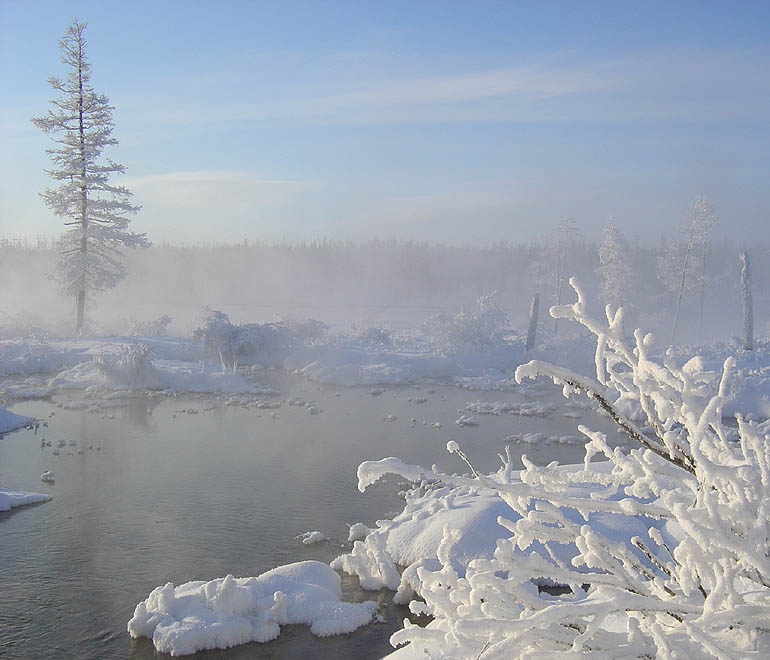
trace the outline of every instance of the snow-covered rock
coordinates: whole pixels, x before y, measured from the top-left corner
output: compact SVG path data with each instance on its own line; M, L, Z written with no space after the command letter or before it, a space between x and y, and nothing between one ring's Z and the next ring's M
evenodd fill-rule
M311 545L323 542L328 540L327 536L321 532L316 530L317 531L311 531L301 534L298 538L302 538L302 543L306 545Z
M214 580L189 582L176 587L171 583L155 588L146 599L138 604L127 628L132 637L149 637L157 651L175 656L187 655L203 649L227 648L253 641L264 642L274 639L280 634L280 625L301 624L309 626L313 635L324 636L348 633L370 622L377 608L374 602L351 603L342 601L341 581L339 575L327 565L317 561L305 561L278 567L257 577L235 578L231 575Z

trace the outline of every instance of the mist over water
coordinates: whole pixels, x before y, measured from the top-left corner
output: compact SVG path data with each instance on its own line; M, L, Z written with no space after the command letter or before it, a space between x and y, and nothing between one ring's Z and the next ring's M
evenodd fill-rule
M499 305L504 309L514 330L525 331L532 295L541 294L541 321L555 300L555 266L547 244L510 245L503 243L486 248L394 241L362 243L315 242L292 245L243 244L230 246L196 247L154 246L145 250L126 253L127 276L115 289L94 295L89 302L90 332L125 335L166 314L172 318L168 333L186 337L199 325L204 306L226 312L233 323L265 322L288 318L321 320L334 329L346 329L356 324L382 326L398 331L416 330L431 315L473 306L480 295L497 292ZM70 299L61 296L52 277L57 257L55 249L0 243L0 324L6 336L35 327L65 336L72 332L73 308ZM696 286L684 292L678 341L689 343L728 338L741 332L739 246L719 239L709 249L708 280L702 291ZM661 333L661 341L668 341L677 295L665 289L656 269L662 250L636 245L629 250L630 281L623 300L627 326ZM598 314L603 306L597 244L580 240L566 254L565 278L574 275L587 291ZM765 334L770 317L770 301L765 284L770 280L770 250L761 242L749 247L754 285L755 325L758 334ZM573 300L573 294L564 283L561 302Z

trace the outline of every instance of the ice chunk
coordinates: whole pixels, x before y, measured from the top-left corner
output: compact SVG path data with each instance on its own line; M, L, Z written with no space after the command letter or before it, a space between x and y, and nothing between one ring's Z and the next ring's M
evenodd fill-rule
M40 493L33 493L3 489L0 489L0 511L7 511L14 508L28 504L47 501L52 498L48 495Z
M300 536L296 538L302 538L303 544L308 545L319 543L328 540L328 537L319 531L310 531L300 535Z
M461 427L472 426L478 426L478 422L475 417L471 416L462 415L456 420L455 424Z

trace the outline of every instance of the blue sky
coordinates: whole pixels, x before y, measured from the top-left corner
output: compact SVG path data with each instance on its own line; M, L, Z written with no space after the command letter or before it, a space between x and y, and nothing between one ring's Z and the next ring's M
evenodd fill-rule
M770 237L770 2L230 2L57 2L0 0L0 235L56 235L62 228L37 196L50 183L44 173L50 139L28 121L45 112L52 93L46 78L64 73L56 44L73 17L88 22L87 36L94 88L111 98L119 146L106 154L128 167L120 182L132 189L142 209L133 226L152 240L191 243L206 241L399 238L473 244L534 239L566 216L573 217L588 238L596 238L610 213L625 233L653 244L685 215L688 204L698 194L710 195L719 214L721 232L742 241Z

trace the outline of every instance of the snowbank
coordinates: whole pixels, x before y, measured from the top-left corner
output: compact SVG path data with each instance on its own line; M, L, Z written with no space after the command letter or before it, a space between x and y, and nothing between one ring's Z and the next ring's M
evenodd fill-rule
M334 568L358 576L363 588L376 590L384 587L397 591L396 602L407 603L415 593L420 593L419 569L437 570L439 566L439 549L447 529L453 530L454 536L449 562L456 573L462 577L471 561L492 558L499 539L510 538L509 523L502 527L500 520L514 522L522 518L504 500L498 491L486 488L479 481L426 470L392 457L363 463L358 468L359 490L363 491L386 474L395 474L418 484L406 494L406 507L391 520L378 521L376 530L369 530L364 540L356 541L351 552L338 557L330 564ZM629 544L632 537L647 533L651 525L664 527L645 516L614 512L596 511L591 514L589 525L619 544ZM590 499L611 466L610 462L591 463L592 473L586 473L585 482L566 491L570 496ZM533 543L537 553L567 564L579 553L575 543ZM495 483L526 492L530 487L521 481L521 474L507 468L485 478L488 483ZM575 473L583 469L583 465L562 466L562 471ZM524 558L530 551L516 550ZM571 511L563 509L565 516L574 517ZM400 576L397 566L406 567Z
M51 500L49 495L38 493L34 493L4 489L0 489L0 511L7 511L14 508L29 504Z
M23 427L34 422L32 418L17 414L0 407L0 435Z
M135 389L168 390L174 392L207 393L268 393L266 389L253 386L239 373L225 373L209 365L203 366L199 363L165 360L155 360L145 366L139 372L122 363L119 358L103 357L83 363L63 371L49 381L47 388L51 392L63 389L84 389L92 387L114 390Z
M188 339L167 337L93 337L73 339L52 339L20 338L0 341L0 375L9 376L27 376L43 374L54 374L80 363L92 361L95 356L118 356L127 346L136 345L151 346L154 358L178 361L196 361L199 351Z
M374 602L353 603L343 602L340 577L328 565L314 561L305 561L278 567L257 577L235 578L231 575L207 582L193 581L176 587L171 583L153 590L145 601L138 604L127 628L132 637L150 637L157 651L177 656L190 654L199 650L230 647L249 642L266 642L278 637L281 625L302 624L309 626L313 635L324 636L348 633L370 622L377 608Z
M346 387L402 385L428 380L445 380L470 391L514 391L531 394L538 386L518 384L512 376L513 369L532 358L558 364L584 375L592 375L595 368L594 351L590 337L561 337L527 354L520 342L505 341L493 346L476 346L444 356L433 352L426 341L409 335L391 336L388 345L354 343L350 338L326 336L302 343L300 335L271 355L269 363L320 383ZM238 369L234 374L232 367L239 363L218 360L201 365L202 347L189 339L161 337L111 337L70 340L19 339L0 341L0 376L14 376L13 380L0 381L0 391L13 398L49 397L57 388L84 388L95 384L116 389L134 388L167 389L176 392L210 392L249 393L254 391ZM671 355L676 359L695 353L702 355L707 369L717 369L729 355L735 357L736 365L730 401L725 410L729 415L736 411L762 418L770 417L770 342L759 340L754 351L745 352L734 342L713 343L693 349L677 347ZM126 360L126 354L148 346L146 368ZM551 411L527 410L525 405L519 413L510 410L482 411L477 413L547 414ZM633 418L638 412L631 407L622 409Z

